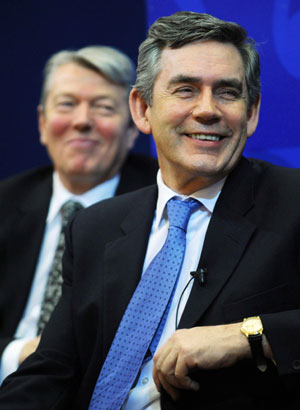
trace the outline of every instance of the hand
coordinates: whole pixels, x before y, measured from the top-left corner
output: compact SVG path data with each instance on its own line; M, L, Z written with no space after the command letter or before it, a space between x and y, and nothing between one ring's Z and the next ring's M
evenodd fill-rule
M173 400L178 400L180 393L180 389L199 390L199 384L190 378L189 374L191 370L196 368L207 369L215 369L232 366L235 362L243 358L251 357L251 353L249 344L246 338L240 331L241 323L236 324L202 327L197 327L189 329L177 330L172 336L157 352L154 357L153 378L159 392L162 386L169 393Z
M40 341L40 337L41 337L40 335L35 338L27 342L22 349L19 356L19 365L31 354L35 351Z

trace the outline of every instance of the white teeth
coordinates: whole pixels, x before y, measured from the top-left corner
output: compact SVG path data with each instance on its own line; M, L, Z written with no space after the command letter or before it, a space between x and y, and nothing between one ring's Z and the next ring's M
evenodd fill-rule
M222 138L220 136L214 135L198 134L189 134L189 135L192 139L203 140L214 141L218 141Z

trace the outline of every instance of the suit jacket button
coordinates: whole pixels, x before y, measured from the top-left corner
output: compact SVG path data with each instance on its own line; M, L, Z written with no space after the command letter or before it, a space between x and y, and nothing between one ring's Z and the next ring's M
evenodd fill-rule
M300 369L300 360L294 360L292 363L292 365L293 369L299 371Z

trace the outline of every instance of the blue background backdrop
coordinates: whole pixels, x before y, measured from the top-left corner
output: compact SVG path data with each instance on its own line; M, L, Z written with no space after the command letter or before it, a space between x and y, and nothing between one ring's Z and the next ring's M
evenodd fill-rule
M253 0L249 2L238 0L83 0L1 0L0 13L1 62L0 67L1 88L0 109L1 127L0 150L0 179L35 166L49 162L45 150L39 143L36 109L38 104L44 63L51 54L65 48L70 49L93 44L105 44L115 46L127 53L136 61L139 45L145 37L147 28L156 18L181 10L188 10L210 13L220 18L235 21L243 25L251 36L259 43L262 71L262 106L258 130L248 141L245 155L269 160L274 163L300 168L300 94L300 0ZM141 135L134 151L155 153L150 137Z

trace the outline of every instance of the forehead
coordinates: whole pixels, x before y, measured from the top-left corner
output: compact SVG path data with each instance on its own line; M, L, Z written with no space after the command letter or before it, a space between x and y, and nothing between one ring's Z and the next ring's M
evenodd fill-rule
M121 96L119 98L125 97L126 93L124 88L111 82L105 77L99 73L93 70L75 63L67 63L60 66L54 71L49 80L48 86L49 94L78 92L87 93L110 93Z
M235 46L229 43L222 43L215 41L198 41L200 42L191 43L177 49L166 48L162 51L160 63L161 69L157 79L157 83L161 80L167 81L171 81L173 77L180 76L189 76L201 79L203 81L211 81L229 78L236 78L242 81L246 80L243 63L240 53Z

